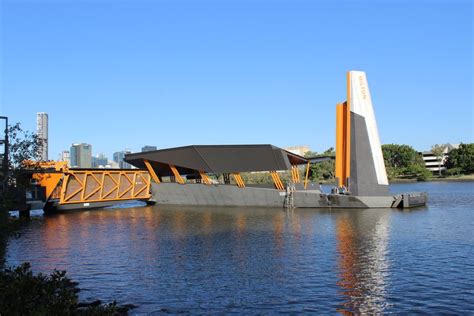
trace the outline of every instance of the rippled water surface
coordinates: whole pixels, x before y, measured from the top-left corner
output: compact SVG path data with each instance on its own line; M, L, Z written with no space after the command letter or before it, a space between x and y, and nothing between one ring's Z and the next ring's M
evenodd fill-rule
M139 306L132 313L188 312L192 313L229 312L271 314L275 312L309 312L330 313L343 312L426 313L474 313L474 183L431 183L391 185L392 192L427 191L430 195L428 207L409 211L385 209L355 210L321 210L299 209L288 211L277 209L168 207L154 206L79 212L34 218L20 235L9 239L6 250L6 265L14 265L30 260L35 271L48 272L55 268L67 270L70 277L80 282L82 299L117 300L120 304L131 303Z

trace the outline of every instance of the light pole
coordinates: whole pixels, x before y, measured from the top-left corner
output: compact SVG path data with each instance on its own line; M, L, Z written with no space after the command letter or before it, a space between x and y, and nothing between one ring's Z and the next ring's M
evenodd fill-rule
M4 149L4 153L0 153L2 160L1 158L2 170L2 180L1 178L2 186L2 193L3 195L6 190L9 170L9 150L8 129L8 117L2 116L0 116L0 120L4 121L5 130L4 128L4 137L0 139L0 145L3 145Z

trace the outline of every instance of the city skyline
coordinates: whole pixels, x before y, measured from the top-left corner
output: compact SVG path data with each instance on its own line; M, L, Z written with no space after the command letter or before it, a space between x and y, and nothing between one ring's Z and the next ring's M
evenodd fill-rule
M122 149L115 149L109 154L103 151L99 150L95 151L91 151L91 157L105 156L109 162L115 162L113 158L116 153L121 152L135 153L153 150L157 150L164 149L157 146L151 145L138 145L135 147L141 147L141 150L134 151L126 147ZM301 148L306 148L310 151L313 152L312 148L306 145L296 144L291 144L293 145L281 147L287 150L292 151L293 147L298 149L293 153L301 155ZM409 144L405 144L411 146L416 150L420 152L429 151L434 145L443 144L452 144L469 143L467 142L448 142L450 141L444 143L440 142L436 142L427 148L417 148ZM63 155L65 151L70 153L70 150L66 149L62 149L54 156L60 158L57 160L62 160ZM94 145L90 142L70 142L69 147L75 144L87 144ZM315 152L322 153L328 148ZM40 112L47 115L49 115L46 112ZM173 146L176 147L182 147L180 146Z
M471 1L426 2L377 4L344 2L299 3L269 2L194 5L184 0L180 5L147 2L110 4L86 2L65 5L57 2L41 3L3 1L2 6L2 61L1 94L1 114L9 117L12 123L19 121L26 130L35 131L35 122L24 113L49 112L49 150L52 158L74 142L87 142L109 157L123 147L137 153L146 143L162 148L199 144L272 144L282 147L306 144L318 153L334 146L335 104L346 99L345 75L348 70L363 70L367 72L382 143L407 144L422 152L437 143L473 143L472 52ZM350 26L334 21L350 21Z
M132 152L127 149L114 152L111 160L103 153L98 153L94 154L92 150L92 144L81 142L83 143L72 143L69 150L62 150L57 160L67 162L69 167L78 168L111 168L130 169L133 167L124 161L125 154L129 154Z

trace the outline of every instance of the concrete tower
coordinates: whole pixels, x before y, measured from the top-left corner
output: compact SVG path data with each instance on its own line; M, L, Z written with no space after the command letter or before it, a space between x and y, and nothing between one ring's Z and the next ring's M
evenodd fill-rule
M42 143L40 150L40 154L42 162L43 161L48 161L48 114L44 112L38 112L37 115L37 134Z
M359 71L350 71L347 75L347 101L337 105L336 120L336 179L338 186L346 186L352 195L365 196L389 196L388 181L373 106L365 72Z

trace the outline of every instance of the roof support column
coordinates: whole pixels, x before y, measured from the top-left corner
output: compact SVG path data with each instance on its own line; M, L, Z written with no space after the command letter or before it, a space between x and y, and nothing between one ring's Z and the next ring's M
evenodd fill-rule
M294 183L300 183L301 181L299 173L298 166L296 165L292 165L291 170L292 175L292 179Z
M232 174L234 177L235 181L237 184L239 188L244 188L245 186L245 184L240 174L238 173L232 173Z
M144 162L147 169L152 178L156 183L160 183L161 182L155 172L149 161L145 159Z
M184 180L180 175L178 171L174 165L169 165L170 168L172 172L175 177L176 181L181 184L184 184Z
M304 189L307 189L308 177L309 175L310 163L309 160L307 164L306 171L304 185Z
M277 172L275 171L271 171L270 173L272 177L274 184L276 188L276 189L280 190L284 190L284 186Z
M207 174L203 171L199 171L200 177L201 177L201 181L205 184L210 185L211 183L211 181Z

